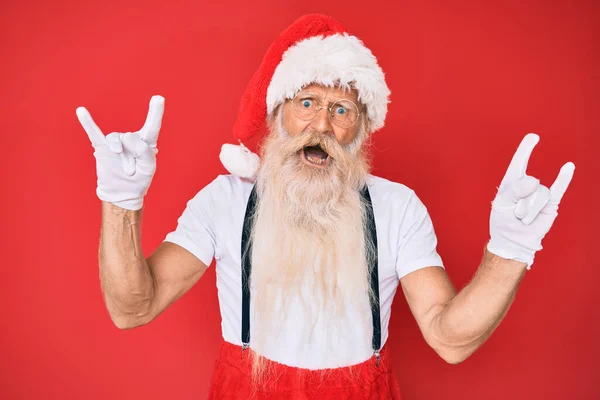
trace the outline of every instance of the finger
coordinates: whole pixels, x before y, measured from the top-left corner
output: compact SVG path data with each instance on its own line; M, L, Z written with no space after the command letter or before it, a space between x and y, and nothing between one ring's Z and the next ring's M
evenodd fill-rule
M161 126L164 110L164 104L165 100L162 96L156 95L150 99L149 111L144 125L139 132L142 139L149 144L156 144Z
M142 140L139 135L134 133L134 134L125 135L123 138L123 144L126 150L127 151L132 154L136 161L136 168L141 169L147 172L153 170L155 165L155 156L159 150L155 147L152 147Z
M110 150L116 153L121 153L123 152L123 148L120 137L122 134L114 132L107 135L105 140Z
M105 137L100 128L96 125L87 109L84 107L78 107L76 110L76 114L80 123L88 135L93 147L101 146L101 145L105 144Z
M539 136L534 133L528 133L523 139L514 155L503 179L500 185L500 188L507 184L522 178L526 175L527 166L533 150L539 141Z
M149 145L143 141L137 133L128 133L122 136L121 141L125 150L132 154L137 159L142 153L148 149Z
M575 166L573 162L568 162L562 166L560 171L555 181L550 188L550 201L557 206L560 202L570 183L574 174Z
M530 196L539 188L540 184L539 180L537 178L530 176L525 176L525 177L509 184L506 190L506 194L512 204L518 204L519 201L526 198Z
M133 176L135 173L135 159L132 154L127 152L124 152L120 154L121 157L122 165L124 172L127 176Z
M527 206L525 210L524 215L521 219L521 222L526 225L531 224L540 212L546 205L550 198L550 191L546 186L540 185L536 191L532 195L527 198L520 201L526 204ZM516 207L519 208L519 205Z
M127 150L124 144L124 138L128 135L124 134L119 136L123 145L124 151L120 154L122 163L123 169L126 175L131 176L135 174L135 158L132 152Z
M531 202L531 198L535 195L535 191L533 194L528 197L519 200L516 207L514 212L515 216L519 219L523 219L527 213L527 210Z
M521 180L512 184L511 185L512 192L515 193L515 198L518 198L517 204L515 208L515 216L519 219L523 219L527 215L532 204L538 195L541 186L538 179L533 177L527 176L527 179Z

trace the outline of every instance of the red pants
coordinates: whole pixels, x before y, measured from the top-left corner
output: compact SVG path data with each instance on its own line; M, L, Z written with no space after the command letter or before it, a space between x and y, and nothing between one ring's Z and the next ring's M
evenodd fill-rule
M241 347L222 340L219 357L216 361L208 396L208 400L244 400L248 399L257 400L269 399L294 400L343 400L347 399L358 400L400 400L400 393L398 384L392 370L390 356L388 350L385 345L381 351L381 362L377 367L374 357L358 365L328 370L328 374L323 376L320 372L290 367L271 361L269 367L271 372L267 381L258 388L253 390L251 386L250 374L251 370L251 358L248 354L249 350L245 350L243 359Z

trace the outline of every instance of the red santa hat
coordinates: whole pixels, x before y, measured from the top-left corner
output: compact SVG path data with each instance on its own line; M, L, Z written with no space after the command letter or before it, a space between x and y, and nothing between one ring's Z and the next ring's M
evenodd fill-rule
M300 89L311 83L318 83L330 87L337 85L347 88L352 87L357 90L359 101L366 106L371 133L384 126L390 92L385 81L384 74L372 53L357 37L350 35L344 27L332 17L318 14L302 16L281 33L269 48L260 66L251 79L242 98L239 112L233 128L234 137L240 144L239 146L228 144L223 145L219 159L230 173L247 178L254 178L259 166L259 157L244 146L242 142L252 138L258 137L266 132L266 120L279 104L294 97Z

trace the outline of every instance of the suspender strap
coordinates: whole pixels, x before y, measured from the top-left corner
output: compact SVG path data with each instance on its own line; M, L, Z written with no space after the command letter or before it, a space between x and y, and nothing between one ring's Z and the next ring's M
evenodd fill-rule
M370 285L373 296L370 296L370 302L372 313L373 330L372 347L377 358L377 366L380 360L379 353L381 345L381 331L380 310L377 243L376 228L372 204L368 188L365 186L361 193L364 204L367 209L367 218L365 232L365 239L370 238L371 246L366 246L367 256L367 260L369 264L370 278ZM248 201L243 225L241 245L242 275L242 328L241 337L243 346L242 349L246 349L249 345L250 339L250 291L249 280L251 273L251 250L252 244L250 237L253 219L255 215L256 197L256 185L252 190Z
M369 264L370 276L370 286L373 295L370 298L370 302L372 314L373 331L372 346L379 363L379 351L381 347L381 330L380 309L379 288L378 265L378 253L376 228L371 198L367 186L361 192L364 203L367 208L366 219L366 225L365 240L368 236L373 247L368 246L369 241L365 247L367 252L367 260Z
M255 210L256 198L256 186L254 186L252 190L248 201L243 225L241 245L242 273L242 338L243 349L247 348L249 344L250 326L250 291L249 280L251 272L251 242L250 237Z

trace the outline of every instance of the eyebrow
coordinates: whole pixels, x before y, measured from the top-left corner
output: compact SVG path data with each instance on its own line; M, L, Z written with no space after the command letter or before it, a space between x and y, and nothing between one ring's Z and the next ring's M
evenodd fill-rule
M318 94L311 92L299 92L297 95L297 96L302 97L310 95L314 97L318 97L320 100L322 96L319 96ZM348 98L342 97L343 98L339 98L333 101L329 101L329 103L330 105L336 102L336 101L345 100L350 101L356 104L358 102Z

